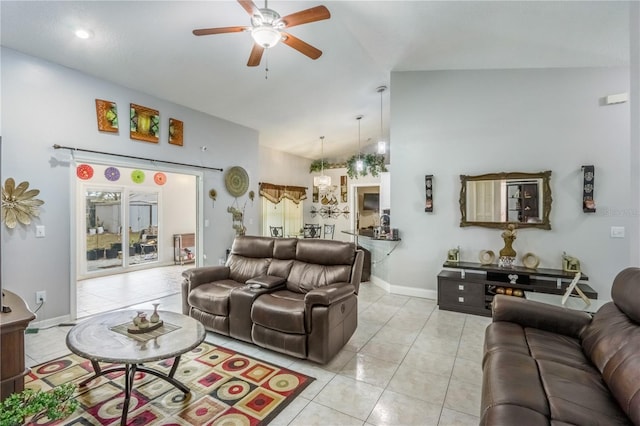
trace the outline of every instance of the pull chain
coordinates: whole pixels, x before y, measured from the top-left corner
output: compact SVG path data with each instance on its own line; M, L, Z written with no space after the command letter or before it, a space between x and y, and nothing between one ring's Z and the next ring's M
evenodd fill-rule
M268 49L265 49L265 80L269 79L268 78L268 74L269 70L268 65L268 59L269 55L268 53Z

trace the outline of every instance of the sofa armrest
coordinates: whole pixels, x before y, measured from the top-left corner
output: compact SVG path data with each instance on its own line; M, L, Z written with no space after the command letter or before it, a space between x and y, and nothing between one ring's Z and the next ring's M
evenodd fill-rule
M184 277L186 283L188 283L188 291L192 290L196 287L202 284L220 280L228 279L230 274L230 268L225 266L211 266L209 267L202 267L192 268L182 272L182 276Z
M316 305L328 306L346 298L351 295L355 294L355 290L354 286L348 283L336 283L311 290L306 294L304 299L305 305L305 309L309 309Z
M524 327L530 327L578 338L583 330L591 321L591 316L585 312L573 310L567 308L505 295L496 295L493 299L492 310L493 322L503 321L516 323Z
M252 278L245 283L250 286L254 286L256 285L260 287L260 288L273 289L283 285L286 281L286 278L270 275L263 275L258 277Z

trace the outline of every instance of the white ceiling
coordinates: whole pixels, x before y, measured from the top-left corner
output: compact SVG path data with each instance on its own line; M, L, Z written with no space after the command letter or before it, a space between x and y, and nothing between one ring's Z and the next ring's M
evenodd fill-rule
M235 33L195 37L191 31L196 28L250 25L248 13L235 1L29 1L1 1L1 43L3 45L260 131L260 144L309 158L320 158L320 136L325 135L325 158L342 159L358 150L358 115L362 115L361 145L376 140L380 131L380 97L376 87L390 84L390 71L613 66L629 65L629 2L610 1L321 1L271 1L268 6L284 16L322 3L331 11L331 19L291 28L287 31L324 52L316 62L281 43L266 53L259 67L249 68L246 64L252 44L250 33ZM389 133L389 90L383 93L384 133ZM80 41L72 32L78 27L91 28L95 37ZM265 59L268 59L269 77L265 80ZM254 0L259 8L265 6L260 0Z

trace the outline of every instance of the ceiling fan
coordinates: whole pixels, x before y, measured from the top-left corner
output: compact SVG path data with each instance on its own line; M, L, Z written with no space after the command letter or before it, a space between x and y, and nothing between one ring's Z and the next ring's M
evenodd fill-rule
M280 41L312 59L317 59L323 54L320 50L284 31L284 29L330 18L330 11L324 6L318 6L304 10L282 17L275 11L268 8L265 0L265 8L259 8L250 0L236 0L251 15L251 26L240 26L200 29L193 30L193 34L197 36L227 33L250 31L254 42L247 65L248 66L259 66L264 50L273 47Z

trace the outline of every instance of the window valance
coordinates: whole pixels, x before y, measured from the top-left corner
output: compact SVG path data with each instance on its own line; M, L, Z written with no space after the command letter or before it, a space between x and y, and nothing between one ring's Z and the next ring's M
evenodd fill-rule
M295 186L279 185L263 182L259 184L259 194L273 203L277 204L285 198L290 200L296 204L299 204L303 200L307 198L306 192L307 188L305 187Z

